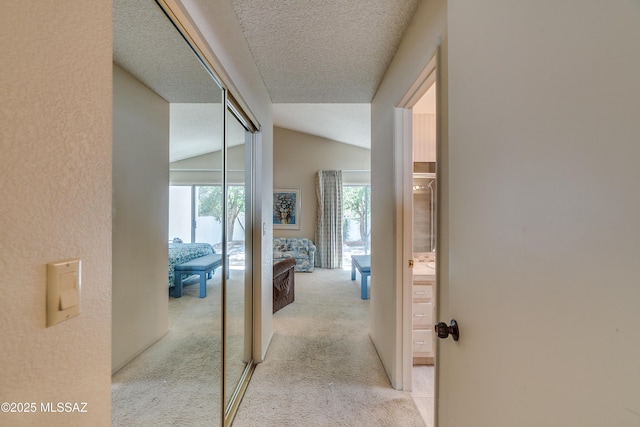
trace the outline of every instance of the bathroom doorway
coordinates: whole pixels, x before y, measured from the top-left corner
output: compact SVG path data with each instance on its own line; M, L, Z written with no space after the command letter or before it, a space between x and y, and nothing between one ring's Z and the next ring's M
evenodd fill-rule
M434 425L434 392L435 342L434 323L436 283L436 259L437 255L436 238L437 177L436 122L436 86L434 82L412 109L412 162L413 166L412 187L412 254L413 258L412 279L412 396L427 425Z
M398 104L395 115L398 167L402 172L402 262L396 266L402 273L402 365L403 389L411 392L415 402L422 415L427 426L433 426L435 421L434 413L437 354L434 327L437 310L436 303L438 295L438 260L437 256L440 224L439 217L440 206L438 199L442 182L439 172L438 164L440 157L440 123L439 103L441 91L437 77L438 54L436 53Z

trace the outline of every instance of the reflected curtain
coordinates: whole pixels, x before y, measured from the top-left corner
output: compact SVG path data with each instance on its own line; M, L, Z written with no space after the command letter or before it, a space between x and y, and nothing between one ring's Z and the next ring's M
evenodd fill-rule
M315 260L316 267L333 269L342 267L342 249L343 241L342 224L343 220L342 205L343 201L342 192L342 172L334 170L331 171L321 170L317 172L316 183L317 205L317 218L315 234L316 255Z

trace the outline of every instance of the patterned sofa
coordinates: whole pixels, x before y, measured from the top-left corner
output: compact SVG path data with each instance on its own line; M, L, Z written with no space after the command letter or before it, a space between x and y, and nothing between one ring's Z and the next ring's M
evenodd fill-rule
M273 238L273 259L274 263L289 258L293 258L296 260L295 271L300 272L314 272L314 265L316 248L313 242L306 238Z

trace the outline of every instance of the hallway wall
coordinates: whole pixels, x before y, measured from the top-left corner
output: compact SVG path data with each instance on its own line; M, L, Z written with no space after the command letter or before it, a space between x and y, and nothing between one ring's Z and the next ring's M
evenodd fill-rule
M36 413L0 413L0 425L37 425L58 426L87 425L107 427L110 423L111 351L111 206L112 18L110 1L67 0L60 2L25 1L4 2L0 20L0 55L2 59L0 112L0 306L0 402L33 402L38 406ZM46 328L46 263L78 257L81 261L80 315ZM48 413L40 411L40 402L87 402L84 413Z
M0 400L18 402L87 402L87 413L27 414L0 413L0 425L37 425L60 426L79 425L110 426L111 387L112 131L112 1L89 2L77 0L52 2L26 1L5 3L0 19L3 30L0 46L3 63L0 81L3 93L0 109L3 125L0 137L0 192L0 309L3 313L0 325ZM205 23L199 27L234 86L262 125L258 147L258 180L267 194L271 193L272 153L272 122L270 101L228 2L218 0L201 2L208 13L197 14ZM78 256L82 261L82 282L80 315L51 328L46 328L46 263ZM264 355L271 336L271 244L260 247L256 270L265 291L256 295L264 304L263 312L258 313L261 323L256 340L258 360ZM257 200L262 207L259 212L271 213L271 197ZM254 234L262 239L259 226Z
M447 63L447 45L446 20L447 2L443 0L428 0L421 2L379 89L372 102L372 235L371 308L372 312L371 335L393 386L402 389L402 331L398 316L402 306L401 272L396 269L397 257L401 255L400 246L389 245L389 242L401 242L402 220L400 200L402 195L397 187L396 147L394 147L394 109L416 80L436 51L439 43L441 47L441 81L446 89ZM440 117L446 129L446 107ZM446 132L442 132L443 146L446 146ZM446 248L440 246L439 253L446 254ZM446 103L446 91L440 95ZM445 209L445 200L441 198L441 206ZM440 224L444 230L446 224ZM446 182L440 183L445 188Z
M116 371L168 332L168 312L167 251L169 163L169 103L148 88L122 68L114 64L113 85L113 281L112 301L113 315L112 338L112 372Z

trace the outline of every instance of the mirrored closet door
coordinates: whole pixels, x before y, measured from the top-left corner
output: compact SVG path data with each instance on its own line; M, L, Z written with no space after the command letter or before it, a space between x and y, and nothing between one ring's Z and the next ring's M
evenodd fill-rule
M232 415L234 410L233 399L241 390L242 380L248 372L252 358L252 290L253 276L251 267L252 253L252 170L253 136L242 116L234 108L227 108L227 189L226 193L227 241L227 251L228 271L225 292L225 406L228 414Z
M114 425L229 425L252 371L252 199L254 126L232 101L224 86L184 35L183 29L170 13L161 7L162 2L114 0L114 154L113 361L112 416ZM176 267L186 262L207 259L212 256L219 260L211 271L182 273ZM147 184L153 174L153 187Z

